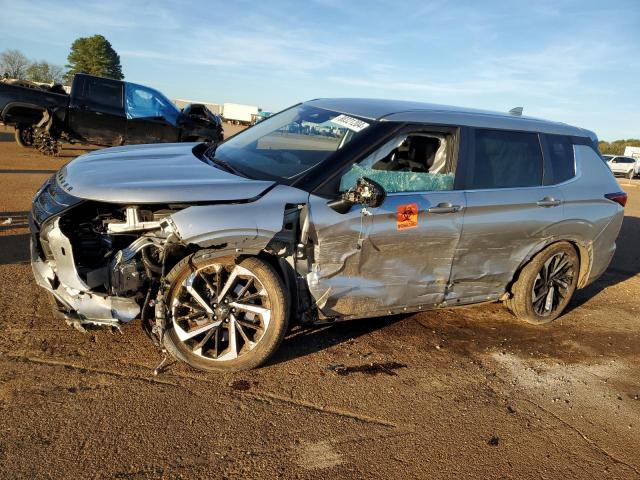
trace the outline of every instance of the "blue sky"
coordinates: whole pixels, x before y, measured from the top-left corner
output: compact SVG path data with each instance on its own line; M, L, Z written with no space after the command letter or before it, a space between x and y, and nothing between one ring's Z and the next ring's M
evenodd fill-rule
M562 121L594 130L603 139L640 138L640 0L577 1L401 1L393 0L343 1L338 0L224 1L44 0L0 0L0 50L19 47L28 57L64 64L73 39L101 32L120 54L126 79L158 88L172 98L256 104L266 110L279 110L294 103L316 97L382 97L424 101L504 111L516 106L524 106L525 114Z

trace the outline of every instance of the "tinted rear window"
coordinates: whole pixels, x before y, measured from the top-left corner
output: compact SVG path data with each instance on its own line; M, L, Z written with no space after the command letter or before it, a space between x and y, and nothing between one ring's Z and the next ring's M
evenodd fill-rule
M543 165L543 158L537 133L531 133L477 129L475 133L475 142L472 172L468 187L470 189L510 188L538 186L542 185Z
M122 83L98 78L87 78L85 81L83 96L89 103L115 108L122 108Z
M551 185L561 183L575 177L575 165L573 144L570 138L562 135L546 135L541 135L544 151L545 158L544 171L544 185Z

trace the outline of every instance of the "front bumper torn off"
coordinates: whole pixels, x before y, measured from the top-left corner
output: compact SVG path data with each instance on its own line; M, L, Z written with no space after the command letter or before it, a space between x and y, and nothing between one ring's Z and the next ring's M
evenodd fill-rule
M43 232L50 247L52 259L42 260L37 252L33 237L31 241L31 264L35 279L37 284L51 293L62 307L60 311L66 319L83 323L105 324L116 326L120 324L129 322L137 317L140 312L140 308L134 299L114 296L93 292L80 277L75 267L72 248L69 240L60 229L56 218L52 227Z

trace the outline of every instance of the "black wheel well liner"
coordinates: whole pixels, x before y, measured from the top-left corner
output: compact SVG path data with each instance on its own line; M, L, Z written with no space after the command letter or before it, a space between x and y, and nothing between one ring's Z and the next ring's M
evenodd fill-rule
M3 109L0 116L5 121L7 116L16 116L15 120L10 118L9 123L17 125L26 124L36 124L40 120L38 116L42 117L47 108L45 107L30 103L24 102L9 102Z
M297 286L296 273L291 265L283 258L263 250L256 256L270 265L274 270L282 282L284 287L289 294L289 301L288 310L290 318L290 325L294 325L299 318L300 313L298 308L299 302L299 292Z

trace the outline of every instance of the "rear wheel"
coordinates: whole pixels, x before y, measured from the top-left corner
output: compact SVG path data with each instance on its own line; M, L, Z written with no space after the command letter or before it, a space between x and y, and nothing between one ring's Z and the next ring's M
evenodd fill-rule
M566 307L575 291L578 279L579 265L579 257L574 247L566 242L558 242L548 247L536 255L521 271L512 288L512 297L505 302L507 307L519 318L529 323L536 324L542 324L549 323L560 315Z
M250 369L260 366L276 351L287 331L287 296L279 277L267 263L255 257L247 258L237 264L232 258L221 259L207 258L207 253L203 251L186 258L175 266L167 277L170 287L167 297L168 323L165 337L165 345L171 354L198 369L213 371L229 371Z
M18 125L15 129L15 139L18 144L19 145L24 148L30 148L34 146L34 130L32 126L28 125Z

